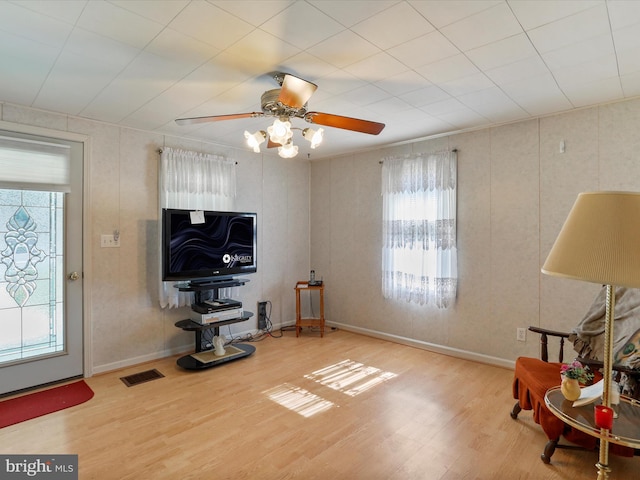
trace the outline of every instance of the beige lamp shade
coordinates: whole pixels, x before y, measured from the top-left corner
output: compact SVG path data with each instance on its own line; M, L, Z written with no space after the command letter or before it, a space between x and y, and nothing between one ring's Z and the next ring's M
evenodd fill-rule
M640 193L624 192L590 192L579 194L542 268L542 273L596 283L634 288L640 288Z

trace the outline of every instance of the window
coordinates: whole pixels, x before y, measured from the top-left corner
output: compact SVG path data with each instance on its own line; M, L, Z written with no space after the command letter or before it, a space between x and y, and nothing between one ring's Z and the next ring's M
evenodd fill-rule
M402 299L409 302L446 308L454 303L457 286L456 200L457 155L455 151L435 154L418 154L384 159L382 173L383 218L382 279L383 297L391 299Z

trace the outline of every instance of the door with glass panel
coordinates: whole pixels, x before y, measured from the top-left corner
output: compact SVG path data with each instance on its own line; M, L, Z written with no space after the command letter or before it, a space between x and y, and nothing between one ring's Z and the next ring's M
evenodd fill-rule
M16 391L83 375L82 264L82 185L83 143L0 131L0 394Z

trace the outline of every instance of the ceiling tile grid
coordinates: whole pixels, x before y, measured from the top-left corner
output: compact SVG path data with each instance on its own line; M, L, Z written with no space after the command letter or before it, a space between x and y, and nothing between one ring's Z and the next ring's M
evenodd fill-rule
M379 136L325 127L325 142L314 151L299 137L295 140L305 158L321 158L456 131L531 118L640 95L640 1L616 0L243 0L87 0L63 1L0 0L0 100L163 133L182 135L236 148L245 148L243 131L267 130L269 118L250 118L186 126L175 125L175 118L259 112L261 93L278 87L272 72L288 72L319 85L308 103L308 110L350 116L387 124ZM302 119L293 118L296 128L311 126Z

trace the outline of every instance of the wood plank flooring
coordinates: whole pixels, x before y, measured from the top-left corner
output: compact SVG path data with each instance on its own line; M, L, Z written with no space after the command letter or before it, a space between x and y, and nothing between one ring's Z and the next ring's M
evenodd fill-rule
M0 430L0 452L31 454L79 454L79 479L118 479L297 479L338 480L344 479L389 480L533 479L537 480L596 479L597 452L557 450L550 465L544 465L539 458L547 438L528 412L522 412L518 421L510 419L512 371L462 360L343 331L333 331L321 339L317 333L305 332L298 338L291 332L255 343L256 352L247 358L205 371L183 371L172 357L86 379L96 395L88 403ZM612 479L640 479L638 458L611 457ZM157 368L166 377L127 388L119 377Z

